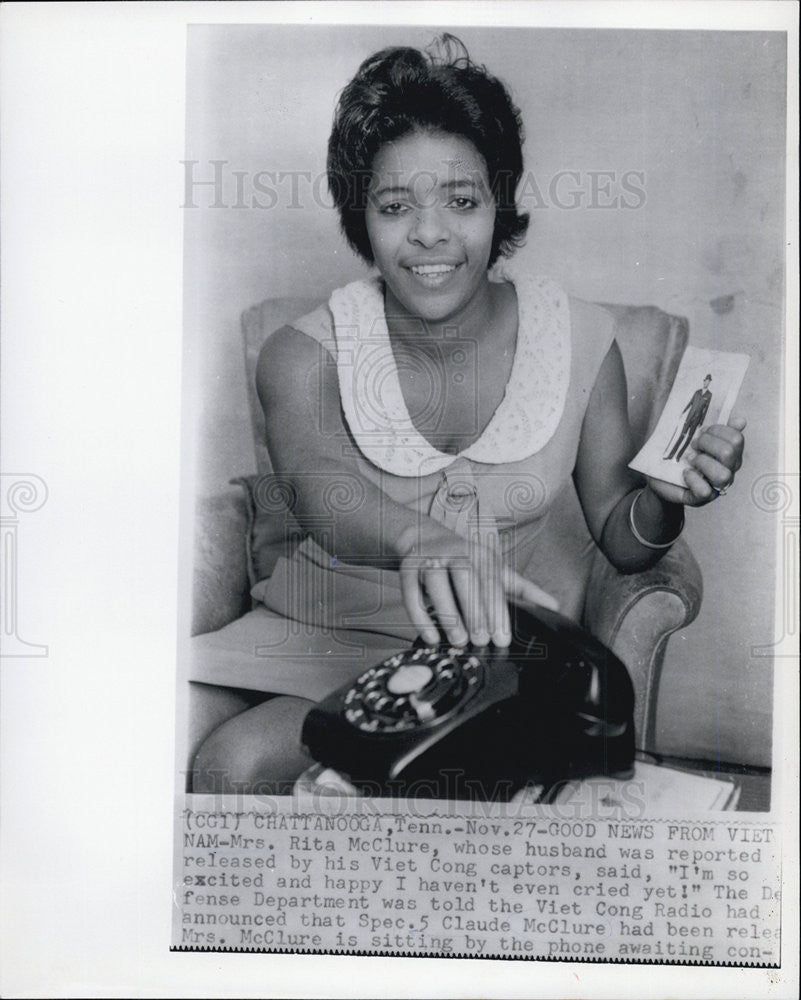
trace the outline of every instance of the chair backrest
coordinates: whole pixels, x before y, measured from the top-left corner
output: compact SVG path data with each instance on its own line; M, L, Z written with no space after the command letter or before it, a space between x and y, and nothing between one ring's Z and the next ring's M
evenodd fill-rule
M628 413L635 445L639 448L653 429L664 407L688 338L688 323L686 319L668 314L652 306L603 305L615 319L615 334L622 353L628 384ZM263 415L255 387L255 368L260 348L270 333L316 307L320 300L290 297L265 300L243 312L242 323L249 404L258 472L263 473L271 471Z

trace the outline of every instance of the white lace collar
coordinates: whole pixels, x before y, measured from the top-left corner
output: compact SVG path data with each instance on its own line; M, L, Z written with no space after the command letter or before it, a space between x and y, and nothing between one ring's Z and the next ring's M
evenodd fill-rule
M502 464L520 461L538 452L548 443L561 420L568 388L571 356L569 302L563 290L548 278L515 274L507 261L493 267L489 277L494 281L512 280L517 291L519 316L517 343L510 377L502 400L479 438L458 455L437 451L414 426L404 400L384 313L383 288L380 278L357 281L333 292L329 304L333 316L337 353L337 367L341 401L349 428L361 452L369 461L393 475L418 477L438 472L460 458L488 464Z

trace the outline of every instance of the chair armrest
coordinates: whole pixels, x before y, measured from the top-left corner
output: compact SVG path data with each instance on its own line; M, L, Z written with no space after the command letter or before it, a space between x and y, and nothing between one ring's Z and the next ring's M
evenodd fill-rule
M197 499L195 511L195 546L194 553L192 635L215 631L240 617L250 609L246 539L249 526L249 513L244 491L237 489Z
M703 589L700 569L686 542L681 538L656 565L641 574L621 575L598 550L590 576L584 615L585 626L628 666L635 690L635 729L638 749L652 749L656 731L657 698L667 640L673 632L691 623L699 612Z

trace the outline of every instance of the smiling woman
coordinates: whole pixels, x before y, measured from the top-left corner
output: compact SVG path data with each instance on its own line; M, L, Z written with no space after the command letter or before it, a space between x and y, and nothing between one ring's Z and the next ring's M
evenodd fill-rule
M357 621L385 635L437 644L442 630L451 645L508 647L511 637L509 601L555 608L578 620L581 600L561 579L559 570L581 559L582 538L567 541L576 551L549 549L548 514L577 495L591 537L620 572L637 572L657 563L681 533L685 506L702 506L730 485L742 459L744 420L709 428L698 438L698 457L682 488L640 477L627 467L633 453L622 362L608 311L570 297L555 283L507 259L521 242L528 221L513 200L522 171L520 116L502 82L471 61L457 41L447 35L426 53L410 48L388 48L367 59L340 97L329 144L329 182L347 241L379 274L334 291L327 304L273 333L262 348L256 377L273 469L292 485L295 515L306 536L283 567L251 592L269 608L296 621L337 627ZM195 761L196 791L251 789L266 781L291 783L308 762L299 748L299 729L310 702L281 696L240 714L212 733ZM309 687L319 691L324 664L309 661ZM321 601L325 580L339 582L335 600ZM354 503L331 502L346 485Z
M489 193L496 216L489 265L519 246L528 226L528 215L517 210L516 193L523 169L522 147L523 133L520 115L502 82L471 62L464 46L451 35L444 34L424 53L412 48L385 49L366 60L340 96L328 146L328 175L334 202L339 210L343 231L352 248L370 263L376 253L367 230L364 203L376 197L376 160L385 146L412 133L442 133L470 145L467 164L459 163L458 152L452 164L461 174L447 173L445 181L471 181L482 194L485 205ZM389 174L380 184L408 193L396 174ZM418 169L412 178L413 194L417 194L417 183L433 179Z
M425 321L427 346L448 344L448 334L458 328L460 340L477 345L476 359L482 373L483 391L479 396L472 385L453 382L452 350L427 355L427 368L435 373L437 392L446 405L437 413L436 426L419 427L426 433L437 437L440 450L456 454L474 441L477 429L485 427L503 396L509 378L517 328L517 307L512 284L489 282L488 269L493 253L496 211L483 158L466 139L445 133L416 131L382 147L375 159L365 216L373 257L385 281L385 306L388 330L396 358L406 351L420 351L419 321ZM399 370L403 396L411 413L420 413L433 389L406 367Z
M473 146L463 138L442 133L414 132L384 146L376 157L366 211L366 226L375 261L387 284L387 310L391 313L406 313L434 323L461 322L466 311L487 299L488 274L495 226L495 205L489 194L485 163Z

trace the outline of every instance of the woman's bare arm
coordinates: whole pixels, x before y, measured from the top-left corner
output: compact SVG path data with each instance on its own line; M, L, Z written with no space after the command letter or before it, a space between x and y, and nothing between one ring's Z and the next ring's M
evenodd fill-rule
M685 488L650 478L645 480L627 467L634 453L628 419L626 379L619 347L614 341L601 367L584 418L574 477L580 501L592 536L615 567L623 573L639 572L656 563L681 531L684 506L702 506L716 499L720 491L730 486L742 462L745 420L733 416L727 425L714 425L705 430L694 444L696 451L691 467L684 471ZM636 499L637 532L655 548L641 544L632 530L632 506Z
M256 385L265 416L268 448L275 472L292 484L295 499L294 512L301 526L328 550L334 544L339 560L398 569L403 553L398 546L398 539L427 520L391 499L373 483L363 477L351 453L355 445L342 419L335 363L324 347L309 337L287 326L276 331L263 346L257 365ZM341 498L357 491L355 503L341 503Z
M585 413L574 475L574 480L587 523L593 538L616 568L622 572L638 572L656 563L666 550L651 549L639 543L632 532L629 519L631 506L639 490L645 485L643 478L627 467L634 453L628 416L626 378L619 346L613 342L602 364ZM640 533L654 544L668 543L680 533L683 516L682 504L665 502L647 486L637 502L637 522Z

